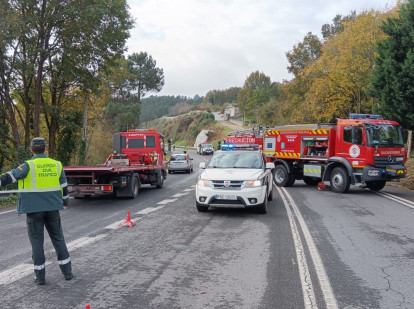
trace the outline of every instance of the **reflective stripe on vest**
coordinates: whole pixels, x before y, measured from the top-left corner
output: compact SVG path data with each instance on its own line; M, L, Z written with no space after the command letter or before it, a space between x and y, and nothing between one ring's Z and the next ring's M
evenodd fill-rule
M37 158L37 159L25 161L29 164L29 172L27 176L23 179L18 181L19 192L25 193L28 192L44 192L61 191L61 187L59 181L60 176L62 171L62 166L60 162L49 158Z

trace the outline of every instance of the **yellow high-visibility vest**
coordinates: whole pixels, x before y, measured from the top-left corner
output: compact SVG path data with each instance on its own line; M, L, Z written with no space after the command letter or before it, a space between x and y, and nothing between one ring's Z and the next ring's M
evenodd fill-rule
M61 191L59 180L62 172L62 164L58 161L54 160L50 158L35 158L37 159L25 161L29 164L29 173L25 178L18 181L18 187L19 192L23 193L28 192L42 192Z

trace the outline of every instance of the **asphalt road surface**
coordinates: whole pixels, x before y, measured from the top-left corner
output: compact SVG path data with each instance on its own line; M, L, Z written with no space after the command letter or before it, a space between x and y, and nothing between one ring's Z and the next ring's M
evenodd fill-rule
M234 209L212 209L206 213L198 213L195 206L194 187L199 172L198 163L209 158L192 153L195 172L169 175L162 189L142 188L137 199L119 199L108 197L81 199L71 199L69 210L61 212L64 231L71 255L75 279L66 282L60 273L50 240L46 235L45 250L47 254L46 285L38 286L33 283L33 268L24 215L18 217L14 209L0 209L0 308L60 309L85 308L88 303L91 309L104 308L323 308L414 308L414 192L387 185L380 193L355 187L347 194L338 194L328 190L320 191L299 181L291 188L274 188L274 198L266 215L257 214L254 210ZM134 226L118 225L125 221L129 209Z

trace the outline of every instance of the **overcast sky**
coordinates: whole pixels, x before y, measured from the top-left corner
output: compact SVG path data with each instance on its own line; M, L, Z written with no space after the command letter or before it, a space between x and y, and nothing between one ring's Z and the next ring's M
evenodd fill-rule
M128 0L132 15L135 20L135 26L127 43L128 54L136 52L146 52L153 57L158 67L164 70L165 84L161 92L146 95L183 95L188 97L203 96L210 90L222 90L232 87L242 87L247 77L253 72L258 70L270 77L272 81L281 82L292 78L287 69L286 52L292 50L293 46L302 41L307 32L311 32L321 37L320 31L323 24L330 23L337 14L347 15L353 10L360 12L367 9L388 10L396 5L396 0Z

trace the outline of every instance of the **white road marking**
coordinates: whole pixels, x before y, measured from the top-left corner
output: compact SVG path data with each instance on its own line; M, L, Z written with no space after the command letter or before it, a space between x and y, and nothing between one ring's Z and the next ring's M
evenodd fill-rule
M135 214L140 215L146 215L150 213L158 210L164 208L162 207L151 207L147 208L135 213Z
M188 188L190 189L186 189L182 191L184 192L191 192L195 190ZM196 186L191 186L194 187Z
M414 202L407 200L389 193L373 191L375 193L389 199L394 201L398 203L408 207L412 209L414 209Z
M16 266L12 268L1 273L0 274L0 285L6 285L14 282L27 276L31 274L34 274L34 268L33 264L28 264L24 263ZM46 266L52 263L50 262L45 262Z
M87 245L93 242L101 239L109 235L107 234L100 234L94 237L82 237L75 240L67 244L68 250L71 251L75 250L76 249Z
M177 199L167 199L162 201L161 201L156 204L160 205L163 205L177 201Z
M0 213L0 215L12 212L16 212L17 214L16 209L11 210L5 211Z
M186 193L178 193L172 196L172 198L176 198L188 195L190 193L188 192Z
M301 278L305 304L305 308L317 308L317 306L310 276L309 275L304 249L302 245L295 221L295 218L292 213L294 213L301 228L313 262L326 304L328 309L337 309L338 305L336 300L329 280L324 267L320 256L306 223L294 201L285 188L276 186L281 196L286 208L291 226L299 265L299 270Z

